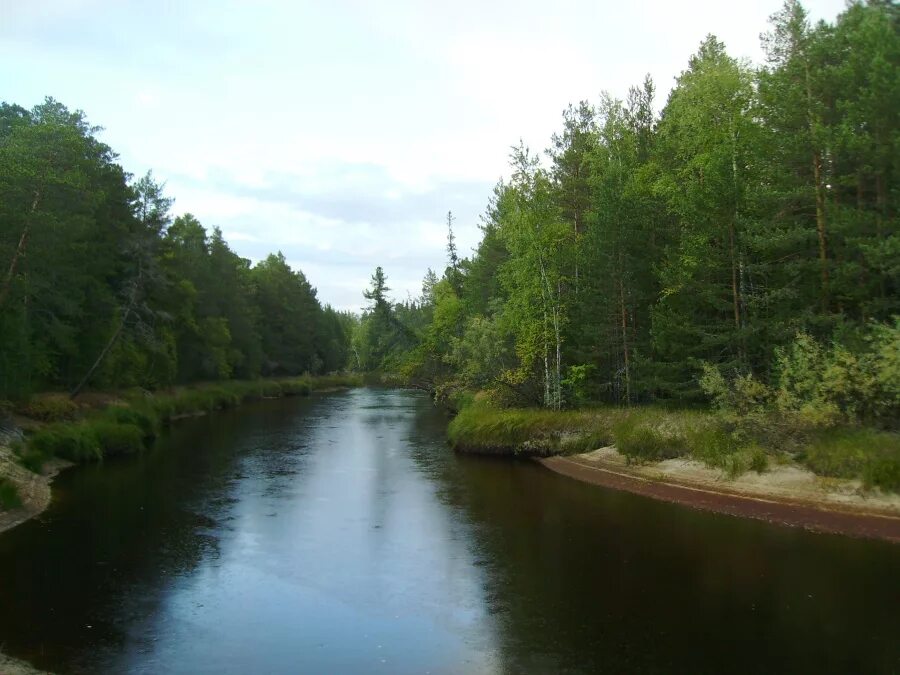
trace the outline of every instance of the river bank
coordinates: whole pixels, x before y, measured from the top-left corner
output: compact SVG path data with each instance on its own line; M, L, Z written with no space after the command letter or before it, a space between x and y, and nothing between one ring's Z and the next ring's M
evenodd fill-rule
M5 675L49 675L48 671L44 671L36 669L26 663L7 657L0 653L0 674Z
M558 456L535 459L545 467L559 474L587 483L704 510L822 532L900 542L900 495L865 490L859 481L824 479L796 465L776 466L761 474L753 472L731 479L693 460L675 459L647 465L629 464L625 457L612 448L602 448L594 451L566 457Z
M747 441L739 442L712 414L701 411L651 408L603 408L567 411L528 409L500 409L477 403L462 408L448 428L451 445L459 452L530 457L556 472L585 482L702 509L827 532L900 541L900 497L895 480L900 454L897 435L860 428L808 436L804 445L796 441L790 451ZM820 461L827 450L829 462Z
M360 376L321 376L263 380L219 382L152 392L141 391L119 392L88 392L71 401L65 396L47 395L38 397L9 416L5 421L0 439L0 480L12 485L17 504L11 508L0 507L0 534L42 513L49 505L52 498L51 484L59 472L78 463L101 460L107 456L137 452L151 444L160 426L255 400L324 393L363 384Z

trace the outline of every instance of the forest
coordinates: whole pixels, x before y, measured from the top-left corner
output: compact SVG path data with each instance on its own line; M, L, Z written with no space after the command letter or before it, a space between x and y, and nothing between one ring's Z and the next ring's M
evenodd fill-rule
M761 38L767 61L759 67L734 57L710 34L692 55L660 111L650 76L620 99L610 95L568 106L546 152L537 153L520 142L510 153L510 178L498 181L481 222L482 239L470 256L457 250L452 212L447 213L447 265L439 274L428 269L419 299L392 301L387 271L376 268L361 317L322 305L309 281L278 252L255 264L235 254L216 227L209 231L190 214L172 217L172 201L151 173L135 180L83 115L50 98L30 111L10 103L0 108L0 400L24 400L33 392L134 388L150 390L191 382L357 371L430 390L438 400L453 402L473 394L496 407L574 408L656 406L716 410L732 429L750 423L754 440L795 430L867 427L899 473L897 422L900 418L900 179L900 8L884 0L851 3L834 23L811 23L800 2L788 0Z
M895 432L900 415L900 231L897 214L900 203L900 10L894 2L852 2L834 23L812 24L800 2L788 0L761 38L767 62L759 68L733 57L716 37L708 36L690 58L658 115L650 76L619 99L605 93L597 104L570 105L543 155L520 144L510 154L511 177L498 183L481 223L482 239L470 257L462 257L455 244L452 214L448 213L447 267L440 275L428 270L420 299L397 304L388 301L386 272L379 268L366 295L371 305L353 334L353 352L359 368L394 373L449 400L468 400L472 391L494 408L539 406L553 410L600 406L714 410L722 423L702 440L659 435L660 426L695 428L697 420L661 422L612 434L618 448L634 445L638 456L661 458L662 448L694 443L724 446L723 456L733 457L735 445L754 448L749 462L761 465L758 448L795 449L825 473L853 476L874 456L880 457L883 484L900 487L900 443ZM515 417L468 412L451 425L451 433L470 423L486 436L474 444L491 445L501 427L514 436ZM558 427L560 418L535 417Z
M452 214L448 214L448 263L440 278L429 269L418 300L393 305L388 299L386 273L379 267L366 294L371 304L352 340L360 369L396 372L430 389L490 389L500 398L557 409L589 402L628 404L666 400L688 403L709 400L717 372L726 386L773 385L790 370L822 382L802 384L834 398L839 409L879 417L898 401L868 397L896 396L900 253L897 212L900 195L900 47L897 6L887 2L854 3L832 24L811 25L800 3L788 2L762 38L768 60L761 69L729 56L723 43L709 35L690 59L658 116L654 106L655 86L649 77L620 100L604 94L596 106L584 101L565 110L562 125L543 156L520 144L510 152L511 179L498 182L482 223L482 240L469 258L456 249Z
M49 98L31 110L3 102L0 109L0 399L20 400L44 390L118 389L137 387L151 390L178 383L333 372L345 367L352 316L322 305L302 271L292 270L280 252L253 264L234 253L217 227L210 232L190 213L172 218L172 201L151 173L137 179L125 172L112 149L97 139L100 128L91 126L85 115Z

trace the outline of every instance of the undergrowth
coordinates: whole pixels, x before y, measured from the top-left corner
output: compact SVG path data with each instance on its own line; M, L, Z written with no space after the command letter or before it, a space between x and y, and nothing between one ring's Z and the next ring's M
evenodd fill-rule
M632 463L654 462L681 457L691 457L734 477L748 470L765 471L769 462L768 454L757 444L742 440L710 413L649 407L628 409L612 408L595 408L573 411L554 411L538 409L501 409L475 401L464 407L450 424L448 434L452 446L459 450L471 452L532 455L575 454L612 445Z
M21 500L16 485L4 477L0 477L0 509L10 509L15 508L21 505Z
M334 375L329 376L247 381L231 381L183 387L152 393L141 390L126 391L117 403L101 409L82 411L67 399L63 405L59 396L41 397L37 408L31 402L23 408L23 412L39 410L41 419L52 422L31 434L24 444L19 444L15 450L22 464L33 471L40 471L44 462L55 456L80 463L100 460L105 457L138 452L150 446L162 426L180 417L235 407L245 401L292 396L306 396L315 391L362 384L361 377L353 375ZM74 419L73 409L82 415Z
M844 478L861 478L867 487L878 487L885 490L900 492L900 435L861 428L846 428L819 434L806 446L802 459L816 474Z

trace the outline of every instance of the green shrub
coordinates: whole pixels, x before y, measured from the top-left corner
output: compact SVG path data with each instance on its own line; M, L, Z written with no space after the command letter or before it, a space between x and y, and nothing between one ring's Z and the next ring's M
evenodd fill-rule
M768 462L769 460L768 455L765 450L759 447L754 447L751 451L750 455L749 468L759 474L764 473L768 468Z
M900 418L900 318L893 324L873 324L861 330L847 330L837 333L830 343L820 343L806 333L799 332L790 344L776 349L771 386L767 386L748 374L738 374L729 381L714 366L704 364L700 385L722 417L761 439L769 435L771 442L778 442L778 434L792 442L796 436L807 436L819 429L861 423L896 429Z
M863 469L862 476L864 483L867 487L878 487L885 491L900 492L900 457L896 451L892 454L885 453L877 454L870 458Z
M631 460L646 461L660 461L685 455L689 450L684 433L672 420L654 411L634 411L616 422L612 429L612 433L617 450Z
M737 451L738 445L734 435L728 432L722 425L713 422L695 425L687 433L688 443L692 456L712 468L725 468L729 457Z
M900 491L900 434L876 431L870 429L849 428L818 435L805 447L802 458L805 464L818 474L843 478L861 478L868 487L876 486L889 491Z
M575 406L583 405L596 396L595 377L596 366L592 364L586 364L584 365L571 365L567 370L567 377L561 382L566 394L565 399Z
M0 508L5 509L12 509L21 506L21 500L16 485L4 477L0 477Z

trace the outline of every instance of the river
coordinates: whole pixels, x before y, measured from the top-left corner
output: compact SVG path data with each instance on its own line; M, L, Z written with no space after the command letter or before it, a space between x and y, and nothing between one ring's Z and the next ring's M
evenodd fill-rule
M446 415L418 392L366 388L308 398L265 401L178 423L162 435L152 452L67 471L54 484L54 505L40 517L0 536L0 651L58 673L450 673L897 672L900 666L900 546L819 534L704 512L577 483L526 461L453 455L445 444Z

